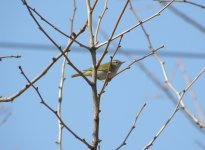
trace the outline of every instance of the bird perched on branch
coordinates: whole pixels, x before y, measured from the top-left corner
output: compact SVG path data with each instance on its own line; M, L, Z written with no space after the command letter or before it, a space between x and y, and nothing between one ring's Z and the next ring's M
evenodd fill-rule
M108 62L99 66L97 69L97 79L100 80L105 80L108 74L108 79L112 79L116 74L121 65L125 62L124 61L116 60L112 60L112 62ZM93 67L92 67L88 69L87 69L82 72L84 76L92 76ZM78 73L76 74L75 74L71 76L72 78L82 76Z

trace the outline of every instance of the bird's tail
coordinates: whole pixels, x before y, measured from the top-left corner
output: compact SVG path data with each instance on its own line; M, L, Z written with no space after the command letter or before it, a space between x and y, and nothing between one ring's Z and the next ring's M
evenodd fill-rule
M70 77L74 78L80 76L80 74L75 74Z

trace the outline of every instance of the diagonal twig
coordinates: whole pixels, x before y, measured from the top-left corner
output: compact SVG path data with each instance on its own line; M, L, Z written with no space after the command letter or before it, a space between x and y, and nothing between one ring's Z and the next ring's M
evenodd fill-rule
M80 138L77 134L66 125L62 119L53 108L52 108L46 103L41 94L39 91L38 87L34 86L34 85L29 79L24 72L21 66L19 66L19 69L24 78L26 79L29 84L26 85L29 86L29 85L33 87L34 91L35 90L39 97L41 101L39 102L41 103L57 117L57 118L66 129L68 131L77 139L81 142L85 144L88 148L92 149L92 147L84 138Z
M133 60L133 62L131 62L128 66L117 73L114 77L129 69L130 69L132 65L150 56L155 54L155 52L156 52L164 47L164 45L163 45L158 48L150 52L144 56L138 59Z
M97 25L95 33L94 40L95 46L98 42L98 33L101 23L102 20L104 16L107 9L108 9L107 4L108 6L108 0L105 1L105 2L103 11L101 15L99 16Z
M123 141L120 145L118 145L120 146L115 149L118 150L120 149L127 144L126 142L132 132L135 128L136 127L136 123L141 113L145 107L146 105L146 103L144 103L140 110L136 115L134 122L128 133Z
M203 8L201 9L205 9L205 5L204 5L194 2L187 0L175 0L175 2L179 2L192 5L198 7ZM154 1L159 1L160 3L165 2L171 2L167 0L156 0Z
M125 3L123 8L118 18L111 34L109 38L105 44L106 44L105 48L103 52L103 53L98 61L97 66L96 64L97 69L101 63L101 62L106 54L107 54L108 50L108 48L112 40L116 30L123 15L126 9L129 2L129 0L126 0L126 3ZM100 47L98 46L97 46L98 48Z
M98 95L100 98L101 96L104 92L106 87L107 87L109 82L110 82L111 79L109 79L109 76L111 72L110 71L111 64L116 54L119 50L121 48L121 44L120 46L123 36L121 36L118 44L117 47L112 56L110 56L110 62L107 74L104 82L100 92Z
M8 56L0 56L0 62L2 59L9 58L21 58L21 56L19 55L12 55Z
M129 32L142 24L143 24L158 16L160 16L161 13L175 1L173 0L168 3L161 9L156 13L153 15L144 20L143 20L135 25L131 27L119 34L115 36L114 36L109 40L104 42L97 45L96 48L99 48L103 46L109 42L110 40L110 42L118 38L123 35L128 33Z
M67 35L67 34L62 31L55 26L41 15L34 7L33 9L30 5L29 6L27 2L25 2L29 9L33 12L38 16L39 16L39 18L45 22L58 32L64 36L70 39L71 40L72 40L76 43L81 47L86 48L84 49L88 49L90 48L85 45L81 43L74 38L72 36L74 33L73 31L71 34L71 36Z
M146 150L150 148L153 144L155 141L160 135L167 126L172 119L175 115L176 113L179 109L180 104L182 101L183 97L185 94L193 85L205 71L205 67L204 67L189 85L183 90L182 91L179 98L177 103L173 111L168 119L162 127L154 137L143 149Z
M63 51L63 53L61 53L54 57L51 61L45 68L46 69L42 69L44 70L40 72L39 75L38 75L31 81L32 83L33 84L43 77L50 69L63 55L64 54L68 51L69 51L70 48L74 41L71 41L66 47ZM25 86L19 90L19 91L8 97L0 97L0 102L11 102L16 98L26 91L30 86L29 84L29 86ZM74 39L75 39L81 34L84 32L87 24L87 19L82 27L75 36ZM92 8L94 8L95 5L94 4ZM80 72L78 69L78 73Z

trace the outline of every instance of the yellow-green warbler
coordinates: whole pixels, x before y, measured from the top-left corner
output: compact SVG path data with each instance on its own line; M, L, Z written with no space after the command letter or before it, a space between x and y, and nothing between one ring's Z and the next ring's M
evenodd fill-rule
M105 80L107 75L109 69L109 74L108 78L110 79L114 77L116 74L121 65L125 62L124 61L116 60L112 60L111 64L110 62L107 62L107 63L100 65L97 69L97 79L100 80ZM92 72L93 68L91 66L91 68L84 70L83 75L86 76L92 76ZM75 74L71 76L72 78L76 77L81 76L81 75L77 73L78 74Z

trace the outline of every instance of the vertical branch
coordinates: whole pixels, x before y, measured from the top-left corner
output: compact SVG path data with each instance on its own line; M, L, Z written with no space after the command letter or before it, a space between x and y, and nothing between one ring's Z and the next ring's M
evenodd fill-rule
M97 75L96 58L96 49L94 47L94 39L92 29L92 12L90 4L90 0L88 0L86 1L87 9L87 13L88 21L87 25L89 34L89 39L90 51L92 59L92 64L93 68L92 73L92 82L91 87L92 91L93 103L93 129L92 134L93 138L92 143L93 149L97 149L99 141L99 121L100 103L99 98L97 94Z
M88 19L87 19L88 21L87 25L89 33L89 39L90 47L94 47L94 41L92 27L92 12L90 4L90 0L86 0L87 9L87 13Z
M98 145L98 144L100 140L99 139L99 121L100 105L100 100L97 94L97 86L96 82L90 87L92 88L93 104L93 126L92 137L93 135L92 145L96 150ZM97 77L93 77L93 80L97 80L95 78Z
M63 88L65 79L65 75L64 73L65 69L66 59L64 58L61 69L61 78L59 87L58 98L58 102L57 111L56 111L58 116L60 117L58 118L61 118L61 114L62 100ZM58 138L56 143L58 144L58 150L62 150L62 137L63 125L61 123L60 119L58 119Z
M70 29L70 33L72 36L73 28L74 20L77 7L76 6L76 0L73 0L73 13L71 18L70 19L71 26Z
M95 44L99 43L98 42L98 38L97 40L98 34L98 33L102 19L105 13L108 8L107 9L108 0L106 0L104 6L103 12L102 12L101 16L99 16L98 22L95 33L94 40Z
M62 63L61 70L61 78L59 88L58 100L57 113L59 117L60 118L61 118L61 114L62 102L63 90L65 78L65 66L67 61L65 57ZM62 150L62 138L63 124L62 124L60 119L58 119L58 138L57 142L58 146L58 150ZM73 12L72 16L70 20L71 24L70 31L72 36L73 28L74 20L76 9L76 2L77 1L73 0ZM69 54L68 53L67 51L65 55Z
M92 145L96 150L99 142L99 121L100 105L100 100L97 93L97 76L96 59L96 50L91 48L90 52L91 54L93 64L92 77L92 82L91 87L92 91L93 103L93 128L92 137L93 135Z

